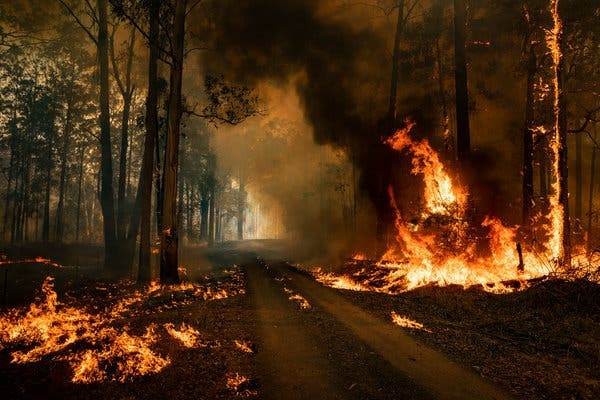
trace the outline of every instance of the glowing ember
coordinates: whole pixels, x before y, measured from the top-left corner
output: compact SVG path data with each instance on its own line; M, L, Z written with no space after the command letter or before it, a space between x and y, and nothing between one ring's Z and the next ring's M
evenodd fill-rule
M393 311L391 313L392 322L396 325L403 328L418 330L422 330L428 332L432 331L424 327L424 325L405 316L400 315Z
M311 308L310 304L304 297L288 288L284 288L284 291L289 295L288 299L294 302L303 310L307 310Z
M237 396L244 397L256 396L257 392L254 390L246 388L250 385L250 380L245 376L238 373L228 373L226 377L226 386L230 391L234 392Z
M0 265L26 264L40 264L51 267L60 268L61 265L47 258L39 256L34 258L30 258L13 260L9 260L5 255L0 255Z
M200 339L200 335L198 331L192 327L182 322L181 327L177 328L171 323L165 323L164 327L168 334L180 342L184 346L188 348L196 348L202 346L202 343Z
M247 353L255 353L252 349L252 343L248 341L238 340L237 339L233 341L236 347L236 348L242 352Z

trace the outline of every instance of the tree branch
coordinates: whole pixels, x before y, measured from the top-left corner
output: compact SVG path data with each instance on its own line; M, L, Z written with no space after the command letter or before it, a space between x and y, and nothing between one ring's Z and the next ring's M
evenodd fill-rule
M63 0L57 0L68 12L75 20L78 25L80 26L93 42L97 47L98 45L98 40L96 36L91 32L90 28L85 25L82 21L76 14L72 8Z

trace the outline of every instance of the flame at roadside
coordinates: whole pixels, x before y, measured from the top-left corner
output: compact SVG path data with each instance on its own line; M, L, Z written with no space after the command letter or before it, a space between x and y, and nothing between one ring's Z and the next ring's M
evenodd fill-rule
M317 280L326 285L342 289L374 291L393 294L432 284L442 286L453 284L469 287L478 285L488 292L503 293L525 288L530 280L547 275L555 271L556 241L560 242L561 233L555 231L557 215L556 208L551 204L550 223L544 227L551 238L541 251L525 246L518 247L518 227L507 227L497 217L487 216L476 230L488 233L482 237L471 235L465 213L468 195L467 189L456 183L447 172L439 157L426 140L416 141L409 136L415 124L410 121L385 142L394 149L408 152L412 157L412 172L423 177L424 186L423 195L424 210L417 221L406 222L397 206L393 190L389 188L390 204L395 213L395 223L396 235L382 258L373 264L359 259L352 259L348 265L356 267L352 273L341 275L314 270L313 273ZM575 262L580 266L591 265L591 261L584 254Z

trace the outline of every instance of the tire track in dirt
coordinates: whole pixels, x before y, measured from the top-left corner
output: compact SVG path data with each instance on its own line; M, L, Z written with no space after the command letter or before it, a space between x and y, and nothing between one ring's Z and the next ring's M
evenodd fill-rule
M356 338L366 344L387 361L396 369L424 388L433 393L435 398L452 400L485 399L510 399L509 395L474 373L450 360L444 355L417 341L389 322L377 318L338 295L335 291L319 284L305 274L284 263L270 264L270 268L286 279L287 283L308 300L311 304L320 308L331 315L342 324L352 331Z
M284 288L288 283L278 281L277 271L259 262L245 264L249 294L258 319L256 335L259 339L259 349L257 355L257 369L260 384L259 395L261 399L430 399L434 398L409 379L396 371L390 364L355 337L352 332L318 307L303 311L294 301L289 300Z

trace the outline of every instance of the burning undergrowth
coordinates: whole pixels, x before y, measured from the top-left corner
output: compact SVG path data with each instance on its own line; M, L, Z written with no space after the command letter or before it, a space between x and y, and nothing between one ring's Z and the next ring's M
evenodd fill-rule
M98 284L90 288L84 288L61 301L55 291L53 278L47 277L43 283L40 296L29 307L12 309L0 316L0 349L10 354L11 363L19 364L46 361L56 361L66 363L71 370L71 381L75 383L90 383L106 381L126 382L136 377L160 372L171 363L172 359L157 348L158 343L170 338L184 348L215 347L220 343L204 340L201 334L194 326L184 323L175 324L171 322L139 324L157 313L176 310L194 303L223 299L244 294L244 278L238 270L231 270L222 280L207 279L199 283L185 283L173 286L163 286L153 283L141 289L128 281L112 284Z
M313 271L317 280L324 284L338 288L384 292L394 294L432 284L441 286L455 284L465 287L480 286L486 291L502 293L527 287L530 281L551 275L573 278L587 277L597 279L600 257L582 252L574 256L569 266L565 265L556 255L562 253L556 247L561 245L554 239L553 208L548 218L537 218L543 226L537 227L545 234L539 240L526 240L518 226L510 227L494 216L487 216L477 223L469 212L469 191L449 172L437 153L426 140L415 140L410 136L415 124L408 120L405 127L385 141L394 150L408 154L412 160L412 173L423 178L423 205L417 215L408 215L399 209L394 192L390 186L389 193L390 204L395 213L395 223L396 235L383 256L378 260L368 261L364 255L356 257L346 264L344 274L325 273L320 268Z

